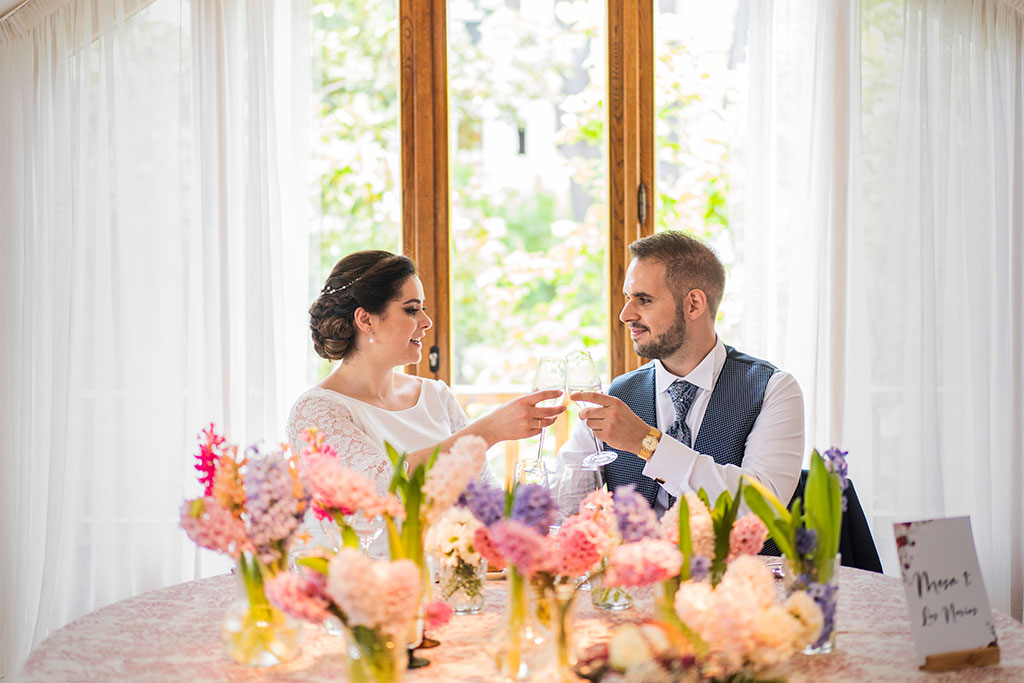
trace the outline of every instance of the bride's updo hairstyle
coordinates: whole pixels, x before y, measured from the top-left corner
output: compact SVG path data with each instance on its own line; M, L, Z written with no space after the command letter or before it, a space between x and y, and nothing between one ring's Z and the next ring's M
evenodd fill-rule
M310 324L314 349L320 357L330 360L341 360L354 353L357 327L354 322L354 312L361 307L372 314L381 315L389 303L397 297L407 278L416 274L415 266L409 258L380 250L366 250L352 253L337 262L319 295L310 308Z

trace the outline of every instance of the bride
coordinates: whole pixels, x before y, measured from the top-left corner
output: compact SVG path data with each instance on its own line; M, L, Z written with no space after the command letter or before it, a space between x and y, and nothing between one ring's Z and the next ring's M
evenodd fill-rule
M432 323L427 314L423 288L412 261L404 256L376 250L355 252L338 261L310 310L310 324L315 353L339 364L328 377L299 396L291 410L286 433L291 446L301 453L303 430L314 426L337 452L347 467L375 481L379 493L387 489L393 469L384 449L385 440L401 452L408 452L409 468L415 468L439 446L445 452L461 435L474 434L484 439L489 447L501 441L532 437L551 424L565 407L539 407L538 402L560 396L560 390L538 391L512 400L471 424L450 387L443 382L404 374L400 368L421 361L422 340ZM479 475L486 481L500 485L487 463Z

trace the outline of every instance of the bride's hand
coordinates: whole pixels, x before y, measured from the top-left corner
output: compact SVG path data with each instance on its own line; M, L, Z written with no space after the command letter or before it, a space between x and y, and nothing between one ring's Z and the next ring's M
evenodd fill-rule
M540 406L536 404L546 400L559 398L563 393L560 389L538 391L525 395L504 404L486 416L474 423L475 431L491 445L501 441L514 440L536 436L543 429L554 423L558 415L566 410L565 405L550 406Z

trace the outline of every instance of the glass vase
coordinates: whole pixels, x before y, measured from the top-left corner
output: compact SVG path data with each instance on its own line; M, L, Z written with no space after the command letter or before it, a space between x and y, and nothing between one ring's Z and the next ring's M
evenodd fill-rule
M440 596L452 609L455 614L462 615L479 613L483 605L483 592L485 583L487 566L485 559L474 565L465 562L461 559L457 559L455 565L441 564L439 574L439 586Z
M653 598L653 608L654 618L669 623L674 623L678 618L675 611L675 599L676 593L679 587L678 579L673 577L664 581L653 584L652 588Z
M603 575L599 575L589 580L590 588L591 603L594 607L605 610L614 611L629 609L631 606L631 597L629 593L622 588L609 586L604 585Z
M500 676L504 680L525 680L542 665L545 637L544 630L537 621L535 614L531 608L525 578L514 568L508 567L509 602L505 616L494 638L494 660Z
M248 666L261 667L272 666L289 661L297 657L301 650L302 625L300 621L271 606L266 597L263 585L264 576L269 575L270 570L256 559L241 555L235 572L239 588L238 598L227 608L222 624L222 641L225 654L236 662Z
M560 584L553 586L552 590L547 591L547 597L551 622L551 644L554 650L552 666L554 675L550 678L567 683L579 680L574 671L577 660L574 635L575 615L575 599L578 594L575 584Z
M387 683L393 681L401 681L408 663L408 653L405 641L396 635L380 629L374 629L363 626L345 628L347 662L349 670L349 680L355 683Z
M838 553L832 560L820 565L812 560L795 561L787 558L783 562L783 581L787 597L798 591L805 591L811 596L822 611L823 623L821 633L816 641L807 645L803 652L808 655L827 654L833 652L836 647L836 635L835 622L838 594L839 569L841 565L841 557Z

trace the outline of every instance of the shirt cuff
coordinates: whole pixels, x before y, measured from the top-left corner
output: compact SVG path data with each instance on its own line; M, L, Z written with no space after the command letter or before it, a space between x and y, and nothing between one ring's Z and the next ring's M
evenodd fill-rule
M664 434L659 444L643 469L643 474L659 483L669 494L678 497L684 488L684 484L689 481L697 457L697 453L680 442Z

